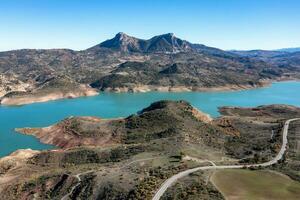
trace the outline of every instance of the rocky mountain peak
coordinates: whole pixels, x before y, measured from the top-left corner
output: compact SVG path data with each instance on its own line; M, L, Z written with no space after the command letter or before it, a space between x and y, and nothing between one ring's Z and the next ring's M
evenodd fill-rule
M171 39L176 38L175 34L173 33L165 33L167 34L159 35L164 38L168 38Z
M132 37L122 32L120 32L116 34L114 38L117 40L121 41L124 40L131 38L132 38Z
M174 33L168 33L156 36L146 40L133 37L128 35L123 32L118 32L114 38L105 41L87 50L95 50L108 49L125 53L165 53L170 54L182 52L207 52L217 54L224 54L224 51L217 49L204 46L206 45L193 44L185 40L179 39L181 38L176 37Z
M153 52L171 53L182 52L191 51L193 50L190 43L184 40L178 38L172 33L169 33L165 34L157 36L154 37L149 40L149 44L148 51Z
M107 48L124 52L140 52L140 46L141 40L130 36L122 32L120 32L116 34L114 38L107 40L103 42L96 46Z

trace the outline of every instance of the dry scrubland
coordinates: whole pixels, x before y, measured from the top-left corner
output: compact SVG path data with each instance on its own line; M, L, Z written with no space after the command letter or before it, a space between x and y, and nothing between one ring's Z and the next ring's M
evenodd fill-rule
M18 129L19 132L36 136L43 142L56 145L61 148L56 150L19 152L0 160L0 199L60 199L64 197L71 199L151 199L158 188L166 179L177 173L193 167L209 165L209 161L214 161L217 165L251 163L257 163L264 162L277 154L281 143L281 132L283 124L287 119L299 116L300 109L295 107L280 105L262 106L254 108L244 108L224 107L220 109L222 116L216 119L212 119L192 107L187 101L160 101L154 103L136 114L120 119L105 120L93 117L71 117L49 127L43 128L32 128ZM225 198L209 180L211 171L195 173L182 179L164 194L163 199L213 199L217 200ZM289 132L289 148L284 160L268 169L288 175L294 180L299 180L299 165L298 136L300 125L299 121L291 124L291 128ZM264 171L245 171L245 176L241 173L242 183L248 184L247 174L264 173L272 184L278 182L278 175L269 175ZM292 195L293 191L288 190L284 195ZM297 183L285 178L285 182ZM26 153L27 157L17 156ZM274 134L271 138L272 129Z

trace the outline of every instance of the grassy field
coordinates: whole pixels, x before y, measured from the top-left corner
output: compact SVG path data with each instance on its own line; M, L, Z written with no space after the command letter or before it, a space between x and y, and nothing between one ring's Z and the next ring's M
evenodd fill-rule
M212 183L216 186L225 197L226 199L233 200L240 200L238 199L247 200L279 200L286 199L293 200L300 199L300 183L292 180L287 176L269 171L256 171L244 170L222 170L215 172L211 179Z

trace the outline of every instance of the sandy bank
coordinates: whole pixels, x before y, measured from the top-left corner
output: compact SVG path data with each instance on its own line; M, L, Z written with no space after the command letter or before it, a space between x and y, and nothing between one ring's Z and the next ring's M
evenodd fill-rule
M264 87L271 85L272 80L264 80L257 84L249 84L245 85L227 84L223 86L213 87L205 87L183 86L167 86L145 85L134 85L130 86L118 87L113 88L109 87L104 90L106 92L114 92L118 93L127 92L131 92L135 93L142 92L149 92L153 91L162 92L211 92L234 91L245 90L250 89L254 89ZM17 96L4 97L0 99L2 105L22 105L40 102L44 102L61 99L68 98L75 98L85 96L93 96L99 94L97 90L85 85L81 85L75 90L65 92L59 91L55 91L47 93L43 92L43 93L39 92L26 94L25 95ZM275 80L278 81L283 81L281 80Z
M117 87L113 88L109 87L104 90L106 92L135 92L133 93L140 92L148 92L152 91L163 92L204 92L233 91L237 91L241 90L252 89L269 86L272 82L270 81L263 81L258 84L254 84L242 85L227 84L223 86L213 87L203 87L183 86L171 86L173 87L168 86L164 86L146 85L138 85L122 87Z
M100 94L94 89L84 85L82 85L75 91L62 92L60 91L55 91L47 93L35 93L26 95L19 96L3 97L1 100L1 104L4 105L22 105L40 102L46 102L48 101L61 99L68 98L75 98L85 96L92 96Z

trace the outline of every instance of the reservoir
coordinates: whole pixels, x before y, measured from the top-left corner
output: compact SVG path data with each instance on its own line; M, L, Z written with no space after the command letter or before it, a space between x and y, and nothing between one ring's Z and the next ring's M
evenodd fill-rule
M278 82L274 83L269 87L250 90L223 92L182 92L178 93L158 92L136 93L101 93L97 96L68 99L38 103L22 106L0 106L0 158L18 149L24 149L29 148L37 150L48 149L54 148L52 146L43 144L33 137L20 134L14 131L15 128L30 127L41 127L48 126L70 116L97 116L103 118L125 117L129 115L137 112L151 103L155 101L167 99L170 100L185 100L189 102L198 109L215 117L219 116L218 107L223 106L238 106L249 107L270 104L287 104L296 106L300 106L300 82L292 81L287 82Z

